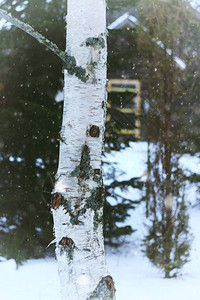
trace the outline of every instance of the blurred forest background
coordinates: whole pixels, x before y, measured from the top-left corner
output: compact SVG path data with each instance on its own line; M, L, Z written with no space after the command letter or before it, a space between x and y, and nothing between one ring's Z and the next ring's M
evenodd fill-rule
M144 252L154 264L163 270L165 277L177 276L179 270L188 259L191 237L188 227L187 203L185 201L185 185L187 181L199 184L199 174L185 174L179 165L180 157L186 153L196 156L199 152L199 137L200 109L199 102L200 88L199 84L200 14L191 6L189 1L177 0L136 0L108 0L108 25L127 12L138 20L135 24L128 19L121 23L114 29L108 31L108 79L133 79L141 81L141 115L130 117L118 109L126 106L126 99L133 99L132 93L109 95L109 101L105 140L105 154L113 150L118 151L128 146L131 141L139 141L134 134L122 134L115 129L121 126L124 130L128 124L134 131L138 117L141 123L140 140L148 143L147 177L145 181L138 177L125 181L118 181L115 164L109 164L105 177L111 183L105 186L104 232L106 243L118 247L123 241L122 236L134 233L135 228L122 225L134 208L144 202L146 207L146 216L149 220L149 233L144 239ZM6 25L0 31L0 205L0 255L7 258L14 258L18 264L29 258L36 258L54 253L53 247L46 248L53 238L51 208L51 193L57 166L62 110L63 71L61 62L49 51L28 35L12 26ZM0 5L14 16L28 23L62 49L65 50L65 24L66 0L49 1L45 0L3 0ZM136 188L143 191L141 199L134 201L117 193L116 188L123 190L129 187Z

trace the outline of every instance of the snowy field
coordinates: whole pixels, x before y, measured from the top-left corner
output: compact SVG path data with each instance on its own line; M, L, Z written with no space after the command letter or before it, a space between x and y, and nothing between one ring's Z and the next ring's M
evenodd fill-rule
M197 196L198 196L194 186L187 189L187 194L192 204L189 209L190 219L190 232L194 235L190 258L190 262L186 264L182 270L182 275L175 279L164 279L162 273L150 263L148 259L144 257L141 251L140 244L145 232L144 221L144 214L142 205L134 212L127 223L139 230L130 237L127 242L117 253L114 249L108 248L106 252L109 271L115 280L117 292L117 300L180 300L196 300L200 299L200 232L199 228L200 212L200 206L194 206ZM4 261L0 262L0 300L60 300L59 283L56 260L52 258L45 258L47 259L29 260L16 270L16 265L14 260ZM146 147L146 143L133 143L131 148L109 155L109 160L119 162L119 167L128 173L121 175L121 179L129 179L130 177L141 176L145 175ZM198 173L199 160L186 156L181 160L181 164L186 168ZM135 193L133 197L137 198L139 194Z

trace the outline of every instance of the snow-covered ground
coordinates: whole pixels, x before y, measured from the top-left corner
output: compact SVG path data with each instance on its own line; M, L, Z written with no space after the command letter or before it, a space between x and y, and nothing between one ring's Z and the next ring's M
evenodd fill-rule
M140 229L129 238L129 243L124 245L117 253L115 249L108 248L106 252L108 267L115 281L117 290L117 300L179 300L198 300L200 297L200 233L199 227L200 213L200 207L191 205L189 209L190 219L190 230L194 237L191 250L190 261L183 267L181 276L175 279L164 279L162 273L150 263L148 259L144 257L140 247L140 242L144 235L145 229L144 224L144 213L142 204L132 215L128 223L133 225L133 227ZM16 265L14 260L4 261L0 262L0 300L60 300L59 283L56 260L52 258L45 258L47 259L29 260L16 270ZM126 179L145 174L146 149L146 143L133 143L131 148L118 152L113 153L109 156L109 160L117 161L121 169L128 172L122 176L121 179ZM186 169L195 168L192 170L198 172L199 160L187 156L180 161ZM192 186L186 190L190 201L194 204L197 196L196 187ZM134 195L137 199L138 194Z

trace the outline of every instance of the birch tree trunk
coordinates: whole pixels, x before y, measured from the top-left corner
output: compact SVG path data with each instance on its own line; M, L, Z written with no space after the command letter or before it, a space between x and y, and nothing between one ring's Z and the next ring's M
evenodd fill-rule
M103 209L102 156L102 149L105 125L106 105L106 58L107 54L106 41L106 0L68 0L67 31L67 39L66 52L72 57L68 64L68 72L65 70L64 106L59 158L59 162L52 202L52 207L56 245L56 253L61 284L61 294L63 300L106 299L115 299L115 290L112 278L108 273L105 260L102 219ZM74 63L86 69L88 74L83 81L74 75L70 75L70 63L73 67Z
M64 106L61 136L59 163L52 200L52 208L56 245L56 253L61 284L61 295L63 300L108 299L115 299L115 289L112 277L108 274L105 261L102 218L104 201L103 192L102 167L102 151L106 112L106 59L107 55L106 38L106 0L68 0L67 33L67 44L65 53L54 44L39 33L31 26L13 17L4 10L0 9L0 16L33 37L40 43L47 47L63 61L65 70Z

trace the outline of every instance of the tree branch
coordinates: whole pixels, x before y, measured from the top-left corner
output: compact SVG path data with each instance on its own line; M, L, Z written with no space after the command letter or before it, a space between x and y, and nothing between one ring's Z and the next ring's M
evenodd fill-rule
M69 74L73 75L73 74L83 81L84 82L88 81L89 76L87 74L86 76L86 71L83 67L77 66L75 58L73 56L67 55L64 51L60 50L56 44L52 42L47 39L28 24L21 21L11 16L4 10L0 9L0 16L4 19L9 22L13 25L19 28L27 33L37 40L37 41L45 46L55 54L63 61L64 67L68 72Z

